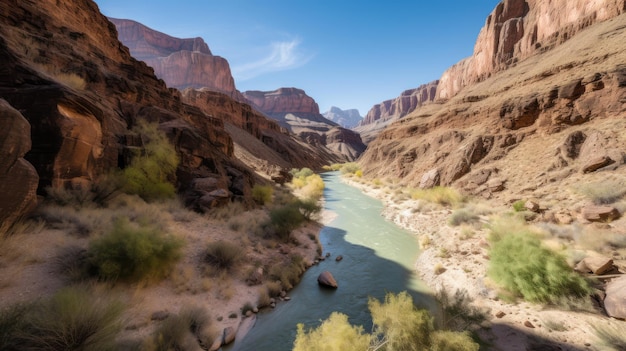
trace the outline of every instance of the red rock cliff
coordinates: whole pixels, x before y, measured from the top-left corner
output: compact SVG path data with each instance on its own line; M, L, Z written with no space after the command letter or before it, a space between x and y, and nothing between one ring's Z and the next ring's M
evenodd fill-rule
M581 30L595 23L615 17L626 10L625 0L598 0L594 1L582 0L555 1L547 0L505 0L499 3L487 19L477 38L473 55L450 67L441 77L436 96L439 100L453 97L464 87L483 80L496 72L509 68L521 60L547 50L566 41Z
M240 93L236 89L227 59L212 54L208 46L201 38L179 39L151 29L135 21L109 18L117 27L120 41L129 48L132 55L137 59L145 62L154 69L156 75L165 81L167 85L181 90L189 87L198 88L205 88L224 93L238 100L243 100Z
M310 114L319 114L319 109L318 105L313 98L307 95L303 90L295 88L281 88L274 91L247 91L243 93L244 97L254 106L264 113L271 114L292 113L297 114L301 113Z
M417 88L404 91L400 96L394 99L387 100L379 104L373 106L359 125L361 126L373 123L378 120L386 120L393 117L401 117L408 114L424 104L434 100L439 81L438 80L422 85Z

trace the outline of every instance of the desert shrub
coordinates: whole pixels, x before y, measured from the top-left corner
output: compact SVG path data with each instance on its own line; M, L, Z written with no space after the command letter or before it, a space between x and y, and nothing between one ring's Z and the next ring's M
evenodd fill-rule
M297 334L294 343L293 351L333 351L356 350L368 350L370 343L370 336L364 332L362 326L352 326L348 321L348 317L344 314L333 312L319 327L306 331L303 324L297 324Z
M269 186L263 186L256 184L252 189L252 197L254 201L258 204L262 206L263 205L271 203L273 192L273 187Z
M471 337L467 332L438 331L435 331L432 336L430 351L478 351L480 347Z
M568 266L564 257L557 253L543 246L535 233L518 224L507 225L501 223L491 227L491 234L489 239L491 244L490 253L489 276L496 282L511 292L522 297L528 301L542 303L555 303L564 296L583 297L589 293L590 289L586 281Z
M354 173L356 177L361 178L363 175L363 171L359 169L360 170L358 170Z
M420 351L428 348L431 342L431 334L434 329L432 319L427 310L418 310L413 303L411 296L406 292L402 292L396 295L392 293L387 294L383 303L375 299L370 299L368 304L374 326L373 329L374 334L378 340L384 340L386 350L403 350Z
M513 208L515 212L521 212L526 210L525 205L525 201L523 200L516 200L512 205Z
M435 203L446 206L455 206L463 202L464 198L456 189L449 187L438 186L433 188L425 189L412 189L410 192L411 198L415 200L421 199L426 201Z
M344 163L340 168L340 172L343 174L356 174L356 172L361 171L362 174L361 168L359 164L355 162Z
M265 284L267 291L270 297L274 297L279 295L282 290L282 285L279 279L276 281L272 281Z
M295 203L306 220L311 220L312 216L320 212L322 208L321 207L317 201L312 199L306 199L302 200L297 200L296 203Z
M299 207L296 203L292 203L279 207L275 208L270 211L270 222L274 230L277 237L282 240L286 240L289 238L292 231L297 228L304 222L305 218L301 212Z
M120 280L135 281L145 279L158 279L167 275L181 256L182 241L181 240L154 227L134 224L124 218L117 221L111 231L99 238L92 241L87 252L87 258L91 273L102 279L112 281Z
M231 219L239 216L246 211L245 207L242 203L238 202L231 202L227 204L228 205L212 208L209 212L205 213L208 218L217 220L225 222L229 221Z
M160 324L151 337L145 341L142 350L166 351L175 350L194 350L199 349L201 345L210 346L212 342L212 333L209 315L205 309L197 307L185 307L176 315L170 316Z
M325 185L320 175L315 174L305 178L305 183L302 187L300 192L305 199L312 199L316 200L322 197Z
M254 309L253 305L249 302L247 302L242 306L241 311L243 316L244 315L245 316L248 311L253 311Z
M299 169L293 169L289 172L293 177L294 179L298 178L300 179L304 179L312 175L314 175L314 172L310 169L306 167L305 168Z
M449 220L449 224L453 226L458 226L462 224L468 223L474 223L478 221L479 217L475 214L466 209L458 209L453 212Z
M388 293L382 303L375 299L370 299L368 304L372 316L373 326L373 331L371 335L363 332L362 326L351 326L345 315L335 312L317 328L305 332L303 324L298 324L298 330L293 350L305 351L326 350L375 350L398 351L444 350L463 351L477 351L480 347L465 333L446 331L435 331L432 319L427 310L418 310L414 305L411 297L406 291L398 294Z
M589 199L595 204L599 205L606 204L611 204L618 201L626 196L626 181L610 180L605 180L601 182L595 182L582 185L576 190Z
M175 194L175 189L172 182L175 176L175 172L179 163L179 159L174 147L169 141L164 133L159 130L157 124L140 123L132 130L141 137L144 143L141 153L135 154L131 161L130 165L124 169L122 174L123 190L130 194L136 194L148 201L173 198Z
M290 257L290 261L275 265L271 268L268 274L270 278L281 283L282 288L289 290L293 288L299 281L306 268L304 264L304 260L302 256L298 254L295 254Z
M270 298L269 289L265 286L260 286L258 292L257 306L262 307L269 306L271 297Z
M222 270L229 270L235 266L243 256L243 250L241 246L225 241L218 241L208 244L204 257L204 261Z
M6 350L8 351L19 350L19 346L18 332L21 332L24 326L24 314L28 309L28 305L14 305L1 310L0 311L0 350Z
M0 349L9 351L20 350L116 350L115 338L122 328L120 317L123 310L123 305L116 301L95 295L93 291L84 287L72 287L62 289L49 299L18 308L22 316L16 319L13 311L6 316L15 323L8 333L2 336Z

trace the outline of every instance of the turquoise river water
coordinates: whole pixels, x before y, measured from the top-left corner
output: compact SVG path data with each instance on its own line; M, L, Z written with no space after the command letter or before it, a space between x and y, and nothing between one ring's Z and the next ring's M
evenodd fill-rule
M238 351L286 351L292 349L298 323L303 323L307 328L316 327L334 311L347 314L352 325L362 325L367 332L371 330L371 319L367 306L368 296L382 300L387 292L409 291L417 305L426 308L434 305L433 299L426 292L424 285L418 280L413 267L418 254L418 244L415 236L381 217L382 203L364 194L359 190L342 182L337 171L322 174L326 187L324 192L325 209L336 213L337 217L320 231L320 238L323 248L323 254L330 253L331 257L306 271L297 287L288 293L292 301L279 303L275 309L261 312L253 329L241 340L237 340L229 350ZM337 281L340 288L333 290L320 288L317 283L318 274L326 270L331 272ZM339 262L334 261L337 255L343 255L343 260Z

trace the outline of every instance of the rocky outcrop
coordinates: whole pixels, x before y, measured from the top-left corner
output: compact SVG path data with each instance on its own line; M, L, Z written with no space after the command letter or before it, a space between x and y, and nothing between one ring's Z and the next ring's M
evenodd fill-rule
M149 28L137 22L130 20L109 18L116 26L120 41L129 48L131 55L137 59L145 62L154 69L155 74L166 82L168 86L181 90L189 87L196 88L204 88L223 93L242 102L243 98L236 89L227 59L212 54L208 46L201 38L178 39Z
M360 115L358 110L356 109L341 110L340 108L332 106L329 111L322 114L325 118L336 123L345 128L352 128L358 125L362 121L363 117Z
M274 91L245 91L243 94L250 104L259 110L271 116L273 115L290 113L300 115L320 115L319 107L313 98L307 95L303 90L295 88L280 88Z
M293 88L281 88L274 91L245 91L244 95L251 105L276 121L291 132L299 137L307 143L318 148L322 147L337 155L341 161L352 161L359 157L366 147L363 143L358 133L348 130L325 118L320 114L318 104L301 89Z
M24 117L4 100L0 99L0 120L3 127L0 131L0 235L10 228L16 221L25 215L36 206L37 202L36 192L39 179L34 167L22 157L31 149L30 125Z
M544 0L502 0L488 17L478 36L472 56L461 61L445 71L440 80L436 95L436 99L448 99L454 96L465 87L485 79L495 73L506 69L531 56L547 51L570 39L583 29L599 22L618 16L626 10L625 0L602 0L598 1L578 0L564 2Z
M39 174L39 193L44 194L45 187L67 187L84 186L94 182L101 175L127 165L132 150L143 146L129 130L141 120L158 123L174 145L181 159L177 174L179 191L193 193L188 198L192 203L204 195L192 191L193 180L197 178L216 178L229 198L248 198L253 181L252 172L233 158L234 148L232 140L225 130L223 121L208 116L195 107L182 103L178 92L167 87L146 64L132 58L128 49L118 41L116 27L101 14L94 2L86 0L51 2L23 2L10 0L0 3L0 59L3 63L0 69L0 95L24 116L31 125L32 149L25 156Z
M417 88L404 91L400 96L394 99L387 100L379 104L374 105L368 112L360 124L362 126L375 123L377 121L384 121L396 117L400 118L412 112L417 108L427 103L434 101L439 81L438 80L422 85Z
M606 296L604 300L604 307L607 313L610 317L622 319L626 319L626 276L621 276L621 277L614 279L607 284L606 291Z

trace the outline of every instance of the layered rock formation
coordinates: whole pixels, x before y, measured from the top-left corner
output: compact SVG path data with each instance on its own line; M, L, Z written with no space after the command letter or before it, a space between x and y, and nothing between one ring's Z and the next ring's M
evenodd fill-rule
M116 27L104 17L93 2L87 0L27 2L10 0L0 3L0 59L3 63L0 69L0 95L26 118L31 126L32 149L23 157L34 166L39 176L39 191L42 195L46 186L61 187L87 186L101 175L127 164L130 150L142 146L141 142L132 136L129 129L141 120L159 123L179 152L181 162L177 174L179 190L187 193L189 202L197 206L213 204L215 199L208 195L218 190L221 196L246 198L253 183L252 172L232 157L234 152L233 142L220 119L207 116L197 108L182 103L179 92L167 88L146 64L132 58L127 48L118 41Z
M337 107L332 106L329 111L322 114L325 118L338 124L343 127L348 129L352 128L356 126L361 122L363 118L357 109L353 109L343 110Z
M309 144L321 148L326 148L332 153L340 155L344 161L352 161L359 157L366 147L363 143L358 133L341 127L336 123L324 118L319 112L318 104L301 89L293 88L281 88L274 91L247 91L243 93L244 97L257 109L277 121L281 125L304 140Z
M419 107L434 100L439 82L438 80L422 85L417 88L404 91L400 96L394 99L387 100L379 104L373 106L364 118L360 125L366 125L375 123L377 121L385 121L395 117L400 118L410 113Z
M189 87L196 88L203 88L223 93L239 101L243 101L241 94L236 89L228 61L221 57L212 55L208 46L201 38L179 39L151 29L135 21L110 18L117 28L120 41L129 48L132 56L137 59L145 62L154 69L155 74L166 82L168 86L182 90Z
M465 87L448 100L422 106L382 132L361 158L366 175L377 177L390 176L412 185L418 185L422 179L430 185L456 185L472 193L490 197L504 189L539 192L550 183L578 174L588 174L624 168L626 141L623 134L617 131L626 127L622 118L626 110L626 52L622 39L626 34L626 14L589 26L561 44L522 60L505 70L493 73L482 81ZM581 10L579 20L570 16L568 23L578 23L589 16L587 12ZM497 7L496 15L508 8L514 2L506 1ZM537 10L531 7L527 11L534 14ZM572 13L564 10L563 15Z
M437 91L437 99L448 99L454 96L464 87L485 79L496 72L506 69L527 58L550 49L568 40L585 28L596 23L615 17L626 10L625 0L603 0L593 1L585 0L561 1L539 0L503 0L487 18L485 25L481 30L475 45L473 55L451 67L442 75Z

